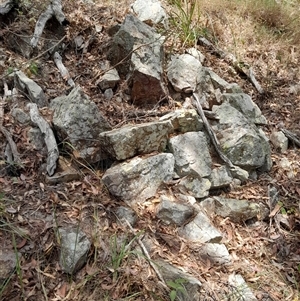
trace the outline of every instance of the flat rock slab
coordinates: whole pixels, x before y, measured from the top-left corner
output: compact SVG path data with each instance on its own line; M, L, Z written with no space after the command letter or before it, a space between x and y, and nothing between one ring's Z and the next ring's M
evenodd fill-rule
M163 121L159 122L155 122L145 123L134 126L130 125L114 130L101 133L99 137L101 142L102 148L111 158L118 160L124 160L140 154L146 154L155 151L163 151L166 147L169 134L173 131L173 127L171 121Z
M222 239L222 235L211 223L209 219L204 213L200 212L199 212L195 218L189 223L183 227L179 228L179 234L188 240L193 242L208 243L208 242L213 243L219 243Z
M174 155L166 153L162 153L157 155L151 156L144 159L137 157L133 158L131 161L118 164L107 170L103 176L102 180L112 195L113 195L130 204L133 204L137 202L142 202L155 195L158 188L163 182L171 180L174 172Z

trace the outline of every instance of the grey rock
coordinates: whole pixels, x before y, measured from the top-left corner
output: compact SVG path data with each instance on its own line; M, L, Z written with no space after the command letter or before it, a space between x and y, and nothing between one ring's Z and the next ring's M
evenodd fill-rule
M175 158L175 170L178 175L181 176L189 175L197 177L205 177L211 175L211 166L212 162L211 157L209 151L207 139L204 133L200 132L187 132L187 133L176 136L170 139L168 145L170 150L173 154Z
M234 93L242 93L242 89L235 83L229 83L223 79L214 72L208 68L205 68L206 71L209 75L212 83L215 89L219 89L221 92Z
M31 122L31 119L29 115L21 109L19 108L13 108L11 112L11 114L15 120L17 120L19 123L23 124L27 124Z
M45 143L42 132L41 131L39 128L31 128L27 133L27 135L29 142L33 145L35 149L40 150L44 148L45 147Z
M174 130L170 121L162 121L160 122L153 122L132 126L131 124L118 129L101 133L99 137L103 149L113 158L117 160L124 160L139 154L146 154L155 151L164 151L166 147L168 135Z
M234 222L238 223L242 223L250 219L257 217L260 213L260 208L259 204L247 201L248 200L242 200L226 198L218 197L214 197L215 203L215 214L219 215L223 217L228 217Z
M69 274L75 274L78 270L82 268L85 263L87 258L87 254L90 248L91 244L85 234L81 231L77 229L70 229L58 228L58 232L60 236L61 249L60 254L60 264L63 271Z
M196 58L189 54L184 54L180 55L173 56L167 67L167 76L169 81L172 85L175 90L179 92L190 92L196 89L198 76L202 68L200 61L196 59Z
M128 82L130 83L131 93L131 97L134 104L139 105L150 104L157 103L160 99L166 95L166 87L164 87L162 78L163 68L162 70L163 46L164 38L158 34L149 26L132 15L127 15L124 22L121 25L117 33L114 35L111 47L109 51L108 56L113 65L117 65L118 72L123 76L127 76ZM123 64L117 64L122 60Z
M226 167L224 166L219 166L221 167L215 168L213 169L209 177L209 179L211 183L211 189L220 188L224 187L229 186L233 179L231 176L228 172Z
M117 208L116 213L116 214L120 221L122 223L126 222L126 219L130 224L132 226L134 226L137 221L138 218L136 213L130 208L122 206L121 206Z
M109 88L113 89L120 80L120 78L118 72L115 68L112 69L106 72L105 73L100 79L100 80L98 83L98 84L102 90L105 90Z
M16 71L15 74L14 81L15 79L15 84L18 90L19 90L23 93L29 97L30 101L36 103L39 108L48 106L48 102L42 88L31 79L26 76L22 71Z
M183 178L179 182L178 186L179 190L184 193L187 193L196 198L203 198L207 196L208 196L210 188L211 188L211 182L206 178L200 178L191 176L187 176Z
M61 141L66 141L73 147L75 157L85 160L89 163L93 163L103 159L103 154L101 151L101 145L99 139L99 134L104 131L110 130L111 127L99 111L95 103L91 101L87 95L82 91L80 87L77 87L72 90L68 96L61 96L56 98L51 101L51 107L54 111L53 119L53 123L57 132L58 136Z
M218 124L213 125L213 128L218 138L223 151L231 161L235 165L247 170L258 168L261 168L266 165L266 168L270 168L271 160L270 145L261 131L253 124L249 123L248 119L240 112L228 103L223 103L219 106L213 106L212 111L219 117Z
M266 125L267 121L265 117L263 116L261 111L256 104L255 104L250 96L244 93L224 93L222 96L222 100L223 102L227 102L232 106L242 113L249 121L255 124L261 124Z
M203 64L205 59L205 57L198 49L194 48L190 48L186 50L186 52L194 57L198 60L199 60L201 64Z
M211 262L212 264L217 265L227 265L231 264L231 257L225 245L224 244L212 243L204 243L197 251L197 253L201 258L203 260L206 262L207 260Z
M194 212L194 210L192 206L187 205L172 201L167 197L163 195L163 196L160 197L161 202L157 208L157 212L156 217L161 220L166 224L174 224L176 225L181 226L185 223L193 216Z
M132 5L131 7L133 11L141 21L146 22L151 22L155 24L163 23L167 28L167 16L166 12L162 7L160 1L156 0L150 0L146 2L143 0L136 0Z
M169 113L165 115L160 118L160 121L163 121L170 120L173 126L174 131L181 133L202 131L203 127L203 122L201 118L194 109L180 109L173 112Z
M270 140L276 149L277 149L282 153L286 152L288 148L288 138L280 131L276 132L272 132L271 137L270 135Z
M109 101L110 100L112 99L114 94L112 89L110 88L109 88L105 90L104 93L104 98Z
M228 279L228 283L232 286L234 287L234 289L230 294L230 300L234 300L232 301L238 300L257 301L259 300L254 296L254 295L249 287L241 275L232 273L234 274L229 275Z
M177 295L177 300L188 301L196 301L201 300L199 290L202 285L200 281L196 278L189 274L181 268L179 268L165 261L161 260L155 260L154 262L158 268L164 279L166 283L170 282L176 284L178 280L181 281L183 280L181 287L182 287L182 291L178 290Z
M174 158L172 154L161 153L157 155L148 157L144 159L137 157L128 162L118 164L108 169L105 173L102 179L103 182L107 187L111 194L125 201L131 205L132 203L141 202L155 195L156 191L163 182L172 179L174 168Z
M184 226L180 228L179 229L179 235L183 236L184 238L193 242L204 243L219 243L222 239L222 235L211 223L209 219L204 213L200 211L193 220Z
M9 249L2 247L0 253L0 277L1 285L5 280L5 279L9 278L16 267L17 263L17 256L20 257L20 254L15 252L14 250Z

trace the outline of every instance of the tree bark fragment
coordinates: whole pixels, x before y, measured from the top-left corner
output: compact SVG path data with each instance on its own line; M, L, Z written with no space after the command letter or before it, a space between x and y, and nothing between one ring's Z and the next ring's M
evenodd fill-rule
M57 164L57 160L59 156L59 152L55 137L51 128L44 118L40 115L36 104L32 103L30 103L26 106L28 106L30 110L30 115L32 122L36 124L40 129L44 136L45 143L47 148L48 152L47 164L46 169L50 177L54 174Z

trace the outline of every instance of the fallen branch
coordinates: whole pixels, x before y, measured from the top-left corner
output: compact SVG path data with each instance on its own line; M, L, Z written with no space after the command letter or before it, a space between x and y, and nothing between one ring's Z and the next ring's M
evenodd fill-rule
M296 145L299 147L300 147L300 141L297 135L294 133L290 131L283 128L282 127L281 131L284 135Z
M42 33L47 21L53 16L57 19L59 23L63 25L67 25L69 23L66 19L62 11L62 5L60 0L52 0L49 5L46 9L40 16L36 24L36 25L33 37L30 42L30 45L34 48L37 46L39 39L42 34Z
M12 158L11 155L9 155L7 156L9 165L10 164L16 164L21 167L23 167L15 142L13 140L11 135L8 130L5 129L3 125L3 121L4 111L3 106L4 108L4 104L1 100L3 99L0 97L0 130L3 134L8 142L9 146L9 150L8 148L7 153L12 153Z
M193 94L194 99L195 97L196 103L196 107L199 114L203 121L205 128L208 133L211 140L214 146L216 151L222 160L225 162L233 176L241 180L241 181L245 181L247 180L249 176L248 172L233 164L227 156L222 152L218 141L214 133L209 124L201 106L198 96L194 93Z
M55 52L53 56L54 61L61 74L63 79L66 80L71 87L75 87L75 84L68 71L62 62L62 58L58 52Z
M48 151L47 165L46 169L50 177L54 174L56 167L56 163L59 156L59 152L55 137L51 128L48 123L44 120L44 118L39 115L39 112L36 104L32 103L30 103L26 106L30 109L30 115L32 122L36 124L40 129L44 136L45 143Z
M137 237L137 240L140 246L143 251L143 252L148 260L149 263L155 272L162 283L165 289L167 289L169 292L169 289L165 282L163 277L158 269L151 259L151 258L147 250L140 237ZM135 236L136 234L130 223L129 223L127 219L125 219L126 222L131 231Z

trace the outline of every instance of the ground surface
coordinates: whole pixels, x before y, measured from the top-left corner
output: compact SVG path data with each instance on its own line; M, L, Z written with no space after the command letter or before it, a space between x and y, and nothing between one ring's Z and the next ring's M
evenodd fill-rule
M101 184L101 176L104 170L98 167L83 166L75 162L83 177L79 181L53 186L45 184L40 167L46 158L33 149L27 140L26 129L18 125L9 113L15 104L7 101L4 110L3 126L11 133L21 155L25 167L22 171L7 170L3 154L6 142L0 133L1 168L0 177L0 245L14 250L22 255L16 270L0 289L0 300L126 300L169 300L169 296L158 283L157 277L146 260L129 252L125 255L118 268L114 270L112 264L114 251L118 253L113 237L127 236L130 241L135 235L119 224L113 212L120 202L112 198ZM203 291L203 300L230 300L230 287L225 285L228 274L234 271L243 276L259 300L299 300L300 260L300 224L299 209L300 187L299 150L292 145L284 155L272 150L273 167L271 173L260 175L258 179L231 191L220 191L220 195L268 203L268 186L275 186L279 192L279 205L272 211L268 220L246 225L233 224L230 220L215 219L215 224L225 234L224 242L232 255L235 263L229 268L211 266L208 262L199 261L196 250L177 237L175 228L163 226L154 219L154 204L150 201L139 208L139 221L135 229L151 237L155 237L159 243L155 252L150 255L154 258L158 256L185 268L205 284ZM234 16L231 5L223 9L220 1L213 7L205 7L198 24L206 24L206 37L213 37L220 48L233 52L241 60L253 66L257 79L266 92L261 96L247 79L236 73L232 66L203 47L197 46L206 56L205 64L229 82L236 82L248 93L259 106L269 123L264 130L269 134L282 126L296 133L300 133L300 102L296 86L299 82L298 52L293 43L283 46L271 34L269 40L262 40L265 36L256 32L251 18L246 15ZM64 1L64 10L70 22L70 26L58 32L55 21L47 27L44 38L62 38L65 33L66 48L63 60L72 77L95 102L114 128L129 123L138 123L153 120L153 112L164 112L180 107L179 103L170 98L143 112L126 101L119 102L117 97L125 94L127 89L125 80L118 88L112 101L106 101L96 83L102 72L99 63L105 56L109 37L106 31L113 25L122 22L130 4L124 2L120 5L113 2L97 4L90 4L79 1L75 7L71 1ZM12 80L6 74L11 67L23 70L42 87L50 99L69 91L69 87L61 77L52 60L45 55L28 60L11 49L5 37L9 34L32 34L41 6L38 2L21 10L0 24L0 46L7 56L4 66L0 66L0 89L2 96L3 80L12 88ZM59 245L56 235L57 226L79 226L87 233L92 242L87 265L73 277L63 274L58 264ZM85 40L93 39L86 53L75 49L73 39L80 34ZM183 52L186 46L176 38L166 43L166 51ZM26 105L26 97L18 96L18 106ZM285 168L280 163L284 157L292 164ZM104 27L101 32L95 33L95 25ZM44 110L45 117L51 119L48 111Z

